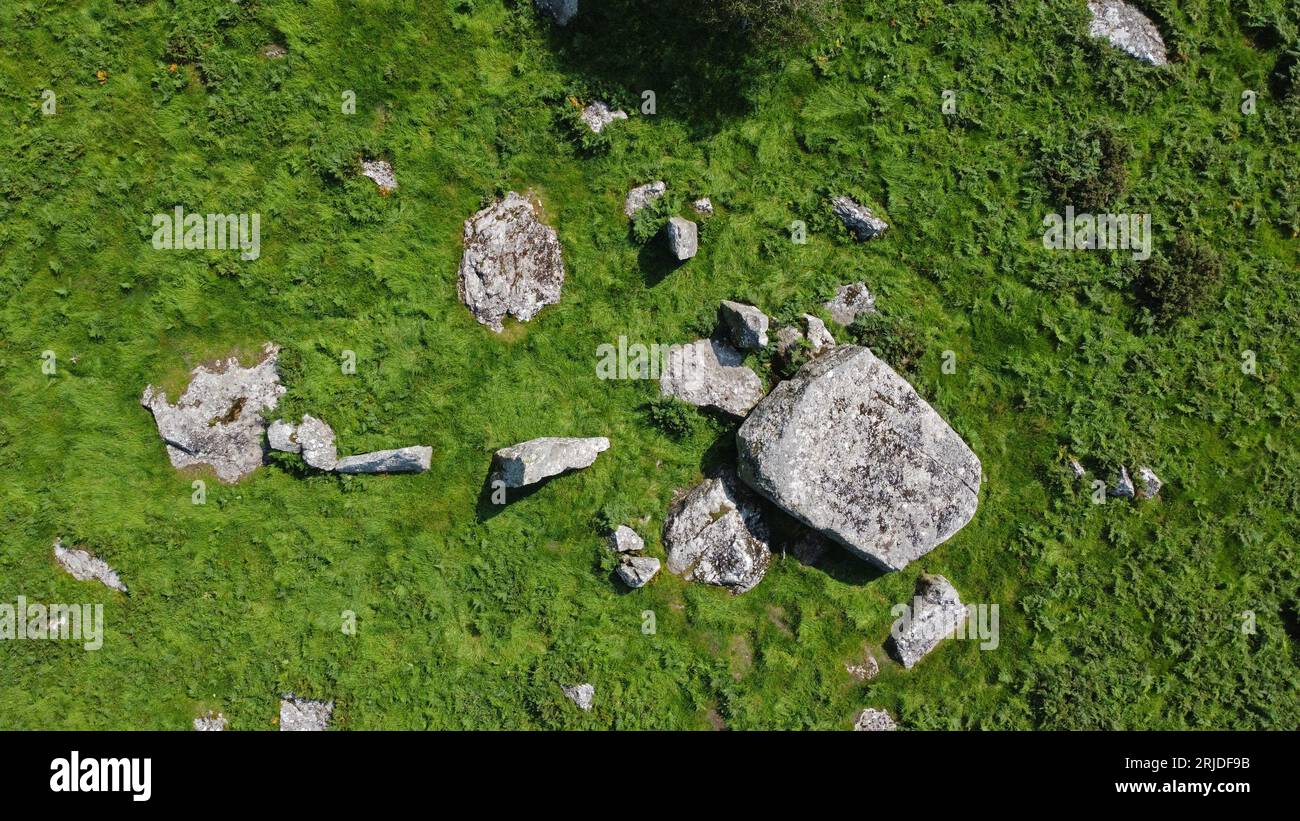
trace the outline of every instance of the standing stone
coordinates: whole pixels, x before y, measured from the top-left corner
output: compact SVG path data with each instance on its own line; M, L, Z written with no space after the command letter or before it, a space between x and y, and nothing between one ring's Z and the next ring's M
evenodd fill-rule
M631 189L625 198L624 213L628 218L632 218L641 210L654 201L662 197L666 192L666 183L662 181L655 181Z
M629 527L621 525L609 534L609 548L616 553L631 553L641 551L644 547L644 541L638 533Z
M1137 498L1145 500L1153 498L1157 496L1164 484L1149 466L1142 466L1138 468L1138 477L1141 487L1137 494Z
M298 698L291 694L281 700L279 727L280 731L326 731L335 705L331 702L312 701Z
M863 281L842 285L833 299L824 304L832 319L841 326L849 327L860 313L871 313L875 311L875 299Z
M562 685L561 688L565 696L580 708L585 711L589 712L592 710L594 701L594 686L588 683L582 683L582 684L567 686Z
M694 222L677 216L670 218L667 226L666 234L670 251L678 261L685 261L694 257L698 251L698 227Z
M873 708L867 708L862 711L855 720L854 731L897 731L897 724L887 711Z
M866 207L847 197L837 197L832 200L832 208L833 212L853 234L857 241L862 242L874 239L884 233L889 227L885 221L877 217Z
M565 26L578 13L578 0L535 0L537 8L551 15L558 25Z
M416 473L428 471L431 465L432 448L428 446L413 446L396 449L379 451L351 456L338 460L334 468L335 472L345 474Z
M896 659L909 669L946 638L952 637L965 622L968 614L957 593L948 580L940 575L922 575L916 586L913 600L907 612L893 625L887 648Z
M532 484L570 470L585 468L593 464L599 454L610 448L610 442L606 437L586 438L559 438L545 437L535 439L496 451L495 455L496 477L503 481L508 488L517 488Z
M660 570L661 564L658 558L639 556L629 556L623 558L616 572L622 581L629 587L634 589L642 587L650 581Z
M297 426L295 436L305 462L310 466L323 471L332 471L338 463L335 434L331 427L321 420L309 415L304 415L301 423Z
M458 291L461 300L481 323L498 333L503 331L502 321L508 313L523 322L530 320L546 305L559 303L565 273L560 244L555 230L538 220L538 207L524 196L511 192L502 200L478 213L464 224L464 252L459 272Z
M1157 26L1137 8L1123 0L1089 0L1088 6L1092 16L1089 27L1089 36L1106 40L1114 46L1134 57L1156 66L1167 65L1166 48Z
M118 575L105 561L80 548L66 548L59 537L55 539L53 550L56 560L67 572L79 581L97 581L112 589L126 593L127 588Z
M672 506L666 519L663 538L668 554L668 570L689 580L725 587L737 594L749 591L761 581L770 563L769 531L756 502L731 475L705 480Z
M904 379L866 348L843 344L804 365L794 377L781 383L752 411L737 433L740 478L783 510L885 570L899 570L951 537L973 517L978 501L982 465L964 442Z
M733 343L742 350L760 350L768 345L767 331L769 326L769 319L761 310L754 306L728 300L722 300L720 310L721 319L728 329Z
M263 358L252 368L242 368L235 357L209 365L201 365L192 371L189 385L174 406L168 403L166 393L152 385L146 387L140 403L153 414L172 465L179 469L200 465L211 465L220 481L230 483L238 481L261 465L264 457L263 442L266 425L261 413L274 409L285 389L280 383L277 365L279 348L268 342L263 349Z
M595 101L584 108L579 116L593 133L601 133L605 127L617 120L627 120L628 116L623 110L612 110L605 102Z
M669 350L665 369L660 380L661 396L674 396L692 405L717 409L735 416L743 416L763 398L762 382L756 373L743 365L744 356L729 345L715 340L699 340L691 344L672 346Z

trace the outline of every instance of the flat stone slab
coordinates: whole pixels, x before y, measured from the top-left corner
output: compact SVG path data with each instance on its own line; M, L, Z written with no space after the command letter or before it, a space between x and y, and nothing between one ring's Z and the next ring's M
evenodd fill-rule
M495 454L495 474L509 488L519 488L568 471L585 468L593 464L599 454L610 448L610 442L606 437L584 438L569 438L543 437L498 450Z
M1117 48L1136 58L1157 66L1162 66L1168 63L1166 48L1158 28L1147 15L1134 6L1122 0L1088 0L1088 7L1092 16L1089 26L1089 36L1104 39Z
M208 732L218 732L227 730L227 720L221 712L210 712L205 715L194 718L193 723L193 727L195 731Z
M381 160L364 160L362 164L362 175L374 181L383 194L390 193L398 188L394 170L389 162Z
M128 588L121 580L117 572L110 567L106 562L82 548L66 548L57 537L53 545L53 551L57 562L71 575L79 581L97 581L112 589L126 593Z
M898 570L932 550L970 521L976 510L981 477L981 463L957 433L902 378L866 348L842 344L805 364L794 377L779 384L750 414L737 433L739 476L750 486L791 515L885 570Z
M893 625L890 638L886 642L888 651L907 669L912 667L946 638L951 638L966 621L967 612L956 591L947 579L939 575L923 575L918 581L913 599L908 608L908 612Z
M763 398L764 392L761 380L753 370L743 365L744 355L728 344L714 340L698 340L690 344L673 346L669 349L665 370L660 379L661 396L673 396L693 405L715 409L737 416L743 416Z
M559 303L565 273L560 244L555 230L540 221L538 205L525 196L511 191L504 199L479 212L465 223L463 237L464 251L459 271L458 296L479 322L497 333L504 331L502 320L509 314L524 322L531 320L544 306Z
M738 594L751 590L761 581L770 563L769 530L755 501L731 475L704 480L671 507L665 522L663 538L668 554L668 570L689 580L725 587Z
M335 472L345 474L420 473L429 470L431 465L432 447L426 446L412 446L402 448L378 451L346 457L338 460L334 468Z
M328 727L335 703L307 700L290 695L281 700L279 727L280 731L325 731Z

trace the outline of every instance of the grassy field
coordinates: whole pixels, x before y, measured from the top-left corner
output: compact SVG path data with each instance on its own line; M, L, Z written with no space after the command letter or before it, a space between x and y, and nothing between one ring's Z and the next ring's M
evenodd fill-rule
M1288 49L1300 49L1296 0L1146 0L1170 46L1171 66L1153 69L1088 38L1084 0L846 2L810 39L770 44L701 29L658 3L599 0L559 30L521 0L248 0L241 4L191 0L11 0L0 16L0 601L104 602L107 637L97 653L72 642L0 642L0 728L188 728L195 714L221 709L234 729L274 729L280 693L335 699L337 728L847 728L862 707L887 707L906 728L1283 728L1300 726L1300 445L1297 441L1300 337L1300 90L1287 80ZM924 350L908 377L981 457L987 480L974 521L906 571L881 576L845 553L813 568L779 553L762 585L739 598L665 574L631 594L618 583L597 526L602 511L635 524L661 558L660 526L673 494L734 454L734 425L692 410L692 432L675 439L649 423L656 382L596 379L597 349L604 342L683 343L710 331L719 299L750 300L781 320L818 308L843 282L866 280L884 314L914 330ZM172 468L139 394L151 382L178 393L194 365L272 340L283 346L284 417L310 412L332 423L344 453L418 443L434 446L433 470L419 476L346 478L305 473L281 458L234 486ZM1042 247L1043 215L1061 210L1041 172L1049 157L1101 127L1127 145L1126 184L1109 210L1152 214L1157 257L1184 234L1215 249L1224 271L1206 302L1169 324L1156 323L1138 294L1142 268L1127 252L1060 252ZM498 336L476 323L455 293L462 222L497 193L534 189L560 237L568 273L561 303ZM950 640L910 672L880 652L892 616L923 571L944 573L968 602L1000 605L1000 646ZM483 501L492 450L537 436L608 436L614 444L590 469L559 478L502 509ZM657 178L670 185L664 215L708 194L718 213L702 220L700 256L678 269L634 236L621 208L627 188ZM179 205L196 212L261 213L262 254L153 250L151 217ZM1064 464L1071 453L1104 480L1119 465L1151 464L1168 484L1156 502L1095 504ZM108 559L131 589L125 596L63 574L50 553L58 534ZM858 196L892 223L884 239L856 245L829 212L830 196ZM578 135L574 103L602 97L631 113L597 140ZM358 173L362 156L390 159L401 187L387 198ZM578 712L558 688L582 680L596 685L595 710ZM844 669L870 649L883 661L879 678L859 684ZM193 479L207 479L207 504L191 504ZM791 221L807 222L808 244L790 242ZM340 373L342 350L357 353L356 374ZM1242 114L1242 91L1257 91L1257 111ZM642 91L655 91L656 114L641 114ZM942 112L943 90L956 90L957 113ZM347 610L358 614L355 636L339 629ZM42 352L56 352L57 373L44 374Z

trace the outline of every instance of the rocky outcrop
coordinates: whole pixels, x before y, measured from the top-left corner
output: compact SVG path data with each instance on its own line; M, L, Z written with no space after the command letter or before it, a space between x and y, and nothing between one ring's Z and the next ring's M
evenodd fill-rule
M887 571L901 569L956 533L975 515L981 478L981 463L951 427L901 377L864 347L840 345L803 366L794 377L781 383L750 414L737 433L740 478L791 515Z
M859 242L863 242L874 239L884 233L889 227L885 221L877 217L866 207L847 197L837 197L832 200L832 209L835 216L841 220Z
M222 713L211 711L204 715L194 718L193 723L194 731L211 732L225 731L227 728L227 721Z
M956 591L947 579L939 575L923 575L918 581L913 599L906 612L892 627L887 649L906 668L911 668L943 640L953 636L965 622L967 613Z
M564 695L580 708L585 711L589 712L592 710L594 702L594 686L588 683L576 684L578 685L561 686Z
M644 541L638 533L629 527L625 526L620 526L609 534L608 540L610 549L617 553L633 553L644 549Z
M1104 39L1114 46L1134 57L1156 66L1166 65L1168 61L1164 42L1156 25L1140 10L1123 0L1088 0L1088 7L1092 16L1089 26L1089 36Z
M53 542L53 550L56 561L71 575L79 581L97 581L112 589L126 593L128 588L121 580L117 572L105 562L84 549L65 547L59 537Z
M333 471L338 462L335 434L331 427L321 420L309 415L304 415L291 437L298 445L304 461L310 466L319 470Z
M545 306L559 302L565 273L560 244L555 230L539 221L537 206L523 195L511 192L504 199L481 211L464 224L464 252L459 272L458 291L460 299L470 310L478 321L498 333L503 331L502 320L509 314L524 322L530 320Z
M754 306L728 300L722 300L719 313L723 324L727 327L731 340L736 347L743 350L759 350L767 346L769 319L761 310Z
M431 464L432 448L428 446L411 446L401 448L372 452L346 457L338 460L334 468L335 472L343 474L372 474L417 473L429 470Z
M714 340L699 340L691 344L672 346L669 350L665 370L660 379L661 396L673 396L699 407L713 408L737 416L743 416L763 398L763 387L760 379L756 373L743 365L744 355L727 344Z
M695 222L675 216L670 219L666 228L666 235L670 253L679 261L683 262L694 257L698 251L698 228Z
M665 521L663 540L668 552L668 570L689 580L725 587L738 594L751 590L762 580L770 562L769 532L757 503L730 475L705 480L673 505Z
M201 365L192 371L190 383L175 405L168 404L166 393L152 385L147 386L140 401L153 415L172 465L179 469L202 465L212 466L220 482L233 483L245 477L264 462L263 438L266 427L262 412L274 409L285 390L280 383L277 365L279 347L267 342L261 360L251 368L242 368L235 357L209 365Z
M887 711L873 708L866 708L855 718L854 731L894 731L898 729L896 722Z
M312 701L298 698L291 694L281 700L279 726L280 731L325 731L328 727L334 706L333 702Z
M610 447L609 439L603 437L589 438L557 438L546 437L534 439L495 452L495 477L503 481L508 488L519 488L568 471L585 468L593 464L599 454Z
M381 160L362 160L362 175L374 181L382 194L388 194L396 190L398 186L393 168L388 162Z
M616 571L621 580L629 587L634 589L642 587L650 581L659 572L661 564L658 558L639 556L626 556L621 561Z
M870 313L875 311L875 299L863 282L856 282L841 286L833 299L824 304L832 319L841 326L848 327L861 313Z
M605 102L595 101L584 108L579 117L594 133L600 133L609 125L615 121L628 119L628 115L623 110L612 110Z
M627 217L631 218L652 202L662 197L666 192L666 183L662 181L653 181L653 182L632 188L625 197L624 212Z
M535 0L536 5L539 9L548 14L561 26L565 26L578 13L578 0Z

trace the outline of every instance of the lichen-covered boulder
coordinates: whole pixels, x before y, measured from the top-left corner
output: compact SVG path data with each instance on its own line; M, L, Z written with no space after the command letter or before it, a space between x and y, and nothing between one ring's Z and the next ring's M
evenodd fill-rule
M544 306L559 303L565 273L560 244L555 230L540 221L538 206L525 196L512 192L502 200L479 212L464 224L464 251L459 271L458 296L479 322L498 333L503 331L502 320L509 314L524 322L531 320Z
M566 697L583 710L589 712L592 710L594 702L594 686L589 683L584 683L575 685L561 686L561 688Z
M629 119L625 111L611 109L607 104L601 101L595 101L584 108L579 116L593 133L600 133L609 125L615 121Z
M617 553L632 553L644 549L644 541L638 533L629 527L623 525L618 527L609 534L608 541L610 549Z
M672 346L669 350L665 369L660 379L661 396L674 396L692 405L720 410L735 416L743 416L762 399L764 394L761 380L754 371L743 365L744 356L728 344L714 340L698 340L692 344Z
M885 570L899 570L958 532L975 514L981 477L981 463L957 433L899 375L866 348L844 344L810 361L792 378L778 385L750 414L737 433L740 478L786 512Z
M1142 499L1151 499L1157 496L1162 488L1164 483L1150 467L1146 466L1140 466L1137 470L1139 482L1141 486L1137 493L1137 498Z
M1114 46L1134 57L1156 66L1166 65L1168 61L1164 42L1156 25L1139 9L1124 0L1088 0L1088 7L1092 16L1089 26L1089 36L1106 40Z
M300 448L304 461L310 466L322 471L333 471L338 462L334 431L326 422L309 415L304 415L301 423L296 427L294 438Z
M206 714L193 719L193 728L196 731L207 732L218 732L227 730L228 721L221 712L210 711Z
M517 488L532 484L570 470L585 468L593 464L599 454L610 448L610 442L606 437L584 438L569 438L543 437L498 450L495 454L495 477L503 482L507 488Z
M876 238L885 232L889 227L887 223L873 214L868 208L848 197L841 196L832 199L832 209L835 216L839 218L859 242L863 242Z
M952 637L966 621L967 612L956 591L948 580L940 575L923 575L918 581L913 599L907 606L907 612L892 626L890 638L886 642L888 651L906 668L911 668L944 639Z
M362 165L362 175L374 181L382 194L388 194L396 190L398 186L393 167L385 160L363 160Z
M733 344L743 350L759 350L767 346L769 319L761 310L754 306L729 300L722 300L719 313L722 321L728 329Z
M725 587L738 594L751 590L762 580L770 562L769 531L756 500L729 475L705 480L673 505L665 521L663 541L668 550L668 570L689 580Z

